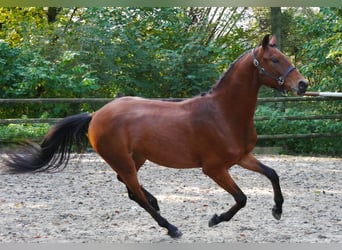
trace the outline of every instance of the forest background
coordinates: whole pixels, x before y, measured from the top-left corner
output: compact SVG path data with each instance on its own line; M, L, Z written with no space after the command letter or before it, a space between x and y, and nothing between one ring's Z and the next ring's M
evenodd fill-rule
M106 97L113 98L120 95L130 95L146 97L190 97L208 91L220 76L238 56L257 45L265 34L277 34L279 41L279 47L292 61L299 70L310 82L310 91L335 91L342 92L342 8L245 8L241 7L173 8L132 8L128 7L82 8L30 7L32 8L0 8L0 98L17 98ZM2 104L0 108L0 118L31 117L62 117L81 112L90 112L100 107L88 104L65 104L42 105L22 104L18 105ZM276 145L280 143L293 153L320 154L342 154L342 146L340 138L328 138L322 143L314 140L273 142L265 142L265 145ZM342 131L341 125L335 121L298 122L290 127L275 120L256 124L258 132L273 133L286 132L290 129L299 132ZM317 107L310 105L299 107L266 105L257 109L258 114L293 114L342 113L340 102L333 102ZM15 137L41 137L46 131L48 126L10 124L0 127L2 141ZM262 88L259 97L281 95L272 90Z

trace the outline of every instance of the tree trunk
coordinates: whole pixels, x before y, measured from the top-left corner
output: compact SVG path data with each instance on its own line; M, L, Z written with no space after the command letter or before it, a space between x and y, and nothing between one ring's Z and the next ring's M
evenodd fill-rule
M48 23L52 23L57 21L57 17L56 19L58 13L60 10L60 8L54 7L49 7L47 11L48 21Z
M281 24L281 15L282 17L281 11L281 7L271 7L271 26L272 34L277 36L277 48L280 50L282 50ZM285 103L279 103L278 109L279 108L284 113L286 108ZM274 90L275 96L282 96L282 93Z
M277 41L278 39L277 47L281 50L282 48L281 44L282 46L281 40L282 42L281 35L281 15L282 17L281 11L281 7L271 7L271 28L272 34L277 36Z

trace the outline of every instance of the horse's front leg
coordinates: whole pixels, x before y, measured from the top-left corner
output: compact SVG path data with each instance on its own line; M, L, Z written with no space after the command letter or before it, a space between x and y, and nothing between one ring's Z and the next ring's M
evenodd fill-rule
M272 209L272 213L275 219L279 220L281 218L282 212L282 206L284 201L282 193L279 182L279 178L275 170L263 164L259 161L250 153L251 154L249 154L242 158L238 164L243 167L250 170L260 173L266 176L271 182L273 187L274 193L274 197L275 205Z
M228 192L235 198L236 204L229 209L228 211L223 213L219 215L215 214L209 221L209 228L219 223L224 221L228 221L242 208L246 205L247 198L245 194L241 190L234 181L228 172L226 168L216 168L210 167L212 168L203 168L203 172L211 178L220 186Z

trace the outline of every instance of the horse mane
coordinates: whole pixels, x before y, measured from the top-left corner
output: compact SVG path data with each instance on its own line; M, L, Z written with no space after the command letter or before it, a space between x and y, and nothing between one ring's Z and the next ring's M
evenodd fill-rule
M219 79L212 87L209 91L208 93L210 94L211 93L222 85L223 81L224 83L227 77L228 77L232 70L235 64L243 57L248 53L249 53L249 50L242 54L230 64L227 70L221 75Z

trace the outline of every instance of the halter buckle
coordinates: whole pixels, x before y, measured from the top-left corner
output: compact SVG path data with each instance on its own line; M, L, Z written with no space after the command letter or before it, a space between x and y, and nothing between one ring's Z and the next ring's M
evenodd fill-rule
M284 77L279 77L278 79L278 83L281 87L283 85L285 80Z
M255 58L254 57L253 62L254 66L257 67L259 66L259 61Z

